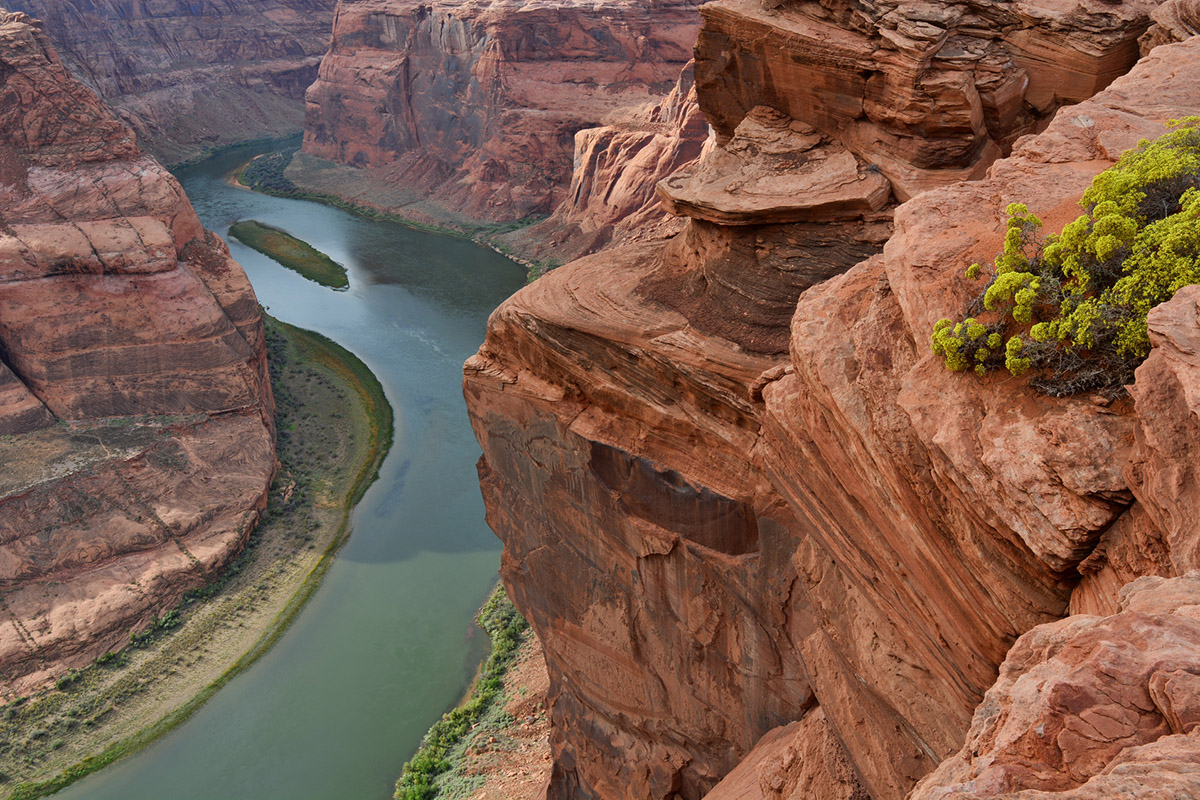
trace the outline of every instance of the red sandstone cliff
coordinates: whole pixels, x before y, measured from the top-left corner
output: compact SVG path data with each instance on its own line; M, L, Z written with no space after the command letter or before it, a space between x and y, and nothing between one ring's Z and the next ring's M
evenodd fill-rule
M128 640L129 631L177 602L183 591L203 584L242 546L263 507L274 468L273 415L260 310L249 282L220 239L204 230L178 183L158 162L138 149L132 132L66 71L38 23L19 13L0 12L0 429L5 475L0 480L0 588L3 592L0 638L0 693L11 698L69 666L80 665Z
M691 57L697 24L696 0L603 0L599 2L486 0L342 0L335 23L332 46L309 93L304 147L287 174L301 186L334 193L416 217L455 222L507 222L550 213L564 197L572 174L572 154L577 130L631 118L634 110L666 95Z
M1125 406L1087 397L1051 401L1016 381L949 374L927 351L932 322L968 299L962 269L999 251L1006 204L1028 201L1051 229L1072 218L1089 179L1168 119L1200 112L1200 38L1162 47L1094 99L1063 110L1041 135L1018 138L1059 103L1089 96L1133 63L1152 5L868 7L722 0L706 6L697 67L698 101L718 133L718 147L658 187L664 204L689 218L685 232L667 244L619 246L557 270L516 295L493 315L484 347L466 364L465 393L484 456L479 468L490 523L505 543L502 577L543 641L551 677L553 798L904 798L930 772L919 798L1011 796L1026 789L1098 798L1118 784L1093 780L1157 769L1159 797L1200 795L1192 759L1195 693L1194 583L1174 583L1149 619L1133 615L1121 587L1142 575L1177 578L1200 566L1193 511L1195 339L1200 330L1191 289L1156 311L1150 322L1155 345ZM1147 636L1141 666L1104 655L1133 628ZM1028 674L1056 677L1059 687L1026 709ZM891 201L940 184L899 207L891 229ZM1011 146L1012 156L985 169L997 152Z
M148 3L131 0L6 0L5 6L43 20L48 35L75 76L100 94L114 111L137 132L141 146L168 163L190 159L208 149L247 140L297 133L303 128L303 96L328 45L336 0L170 0Z

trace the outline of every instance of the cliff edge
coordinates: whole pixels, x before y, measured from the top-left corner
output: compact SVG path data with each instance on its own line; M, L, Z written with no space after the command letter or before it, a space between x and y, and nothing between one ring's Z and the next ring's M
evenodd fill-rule
M21 13L0 12L0 448L6 472L0 480L0 671L3 697L12 698L129 641L129 634L177 603L184 591L205 584L243 545L264 506L274 470L273 409L260 308L247 278L219 238L204 230L176 179L135 144L134 134L65 69L39 23Z
M1197 293L1187 288L1151 315L1153 350L1124 402L1089 396L1048 399L1018 379L950 374L927 349L934 321L964 306L973 290L962 271L1001 250L1007 204L1026 201L1052 231L1076 216L1082 190L1124 151L1200 108L1200 38L1157 47L1130 72L1154 5L860 6L720 0L705 6L696 70L699 101L718 139L702 160L658 185L664 204L688 218L684 232L665 244L634 243L579 260L534 282L493 314L484 346L467 364L463 390L484 455L479 467L489 522L505 544L501 577L543 641L551 679L552 798L874 798L935 797L1100 797L1138 770L1156 775L1140 798L1197 795L1192 711L1195 681L1194 579L1200 556L1192 526L1193 364ZM1113 650L1132 629L1146 638L1140 662ZM1126 584L1152 575L1168 584Z

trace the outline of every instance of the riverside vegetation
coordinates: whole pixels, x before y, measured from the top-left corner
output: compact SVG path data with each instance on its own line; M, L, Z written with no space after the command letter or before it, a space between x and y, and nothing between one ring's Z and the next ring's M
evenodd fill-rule
M560 261L553 259L534 261L522 258L503 242L497 241L499 237L541 221L545 217L533 217L508 223L484 224L451 223L435 224L424 222L332 194L302 189L284 174L298 149L289 139L279 142L285 149L257 156L234 174L236 183L252 190L274 196L310 200L332 206L369 219L393 222L417 230L470 240L505 256L525 267L528 271L527 282L531 282L544 273L561 265Z
M47 795L117 759L140 750L184 721L231 678L248 668L276 642L317 587L349 532L350 513L374 479L392 441L392 411L376 378L357 357L321 335L291 326L264 316L276 410L279 468L264 514L243 552L212 585L187 594L177 608L169 610L141 631L131 631L127 648L97 658L94 664L61 677L55 688L8 704L0 718L0 786L7 785L9 798L22 799Z
M498 585L477 615L477 622L490 637L491 653L480 669L467 700L446 714L429 729L418 751L404 767L396 786L395 800L454 800L463 794L458 789L470 790L454 769L473 740L495 726L505 727L504 712L499 701L502 697L502 681L524 639L531 634L527 623L509 599L502 585Z
M251 219L235 223L230 227L229 234L244 244L276 261L282 265L321 285L339 290L346 289L349 285L348 274L345 268L307 243L278 228Z
M1117 397L1134 378L1134 371L1150 352L1146 318L1151 308L1170 299L1181 287L1200 282L1200 116L1170 122L1171 131L1152 142L1144 141L1095 178L1080 200L1085 213L1043 241L1037 234L1043 223L1023 204L1010 204L1003 252L995 258L990 279L962 321L938 320L931 336L932 349L953 372L971 369L981 376L1003 365L1014 377L1035 369L1032 386L1056 397L1093 390ZM966 270L969 279L981 279L984 269L975 263Z

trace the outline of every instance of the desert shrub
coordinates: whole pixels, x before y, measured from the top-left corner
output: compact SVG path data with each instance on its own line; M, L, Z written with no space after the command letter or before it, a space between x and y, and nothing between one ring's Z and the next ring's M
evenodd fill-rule
M1149 309L1171 298L1181 287L1200 282L1200 116L1169 122L1170 131L1154 141L1144 140L1093 180L1080 202L1085 212L1056 235L1040 238L1042 223L1024 204L1010 204L1004 248L988 270L975 263L966 270L968 279L989 279L962 320L940 319L930 335L932 349L952 371L971 370L981 376L1002 367L1016 377L1030 371L1032 386L1056 397L1090 390L1118 396L1150 351L1146 320Z

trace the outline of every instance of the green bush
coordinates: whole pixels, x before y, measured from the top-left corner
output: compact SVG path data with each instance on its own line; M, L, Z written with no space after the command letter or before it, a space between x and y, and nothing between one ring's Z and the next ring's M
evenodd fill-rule
M1171 298L1181 287L1200 282L1200 116L1169 122L1170 131L1153 142L1145 140L1093 180L1080 202L1086 212L1044 241L1037 235L1043 223L1023 204L1010 204L1004 250L993 262L990 278L963 320L940 319L931 334L931 347L951 371L972 370L981 376L1001 366L1017 377L1033 369L1032 386L1056 397L1090 390L1118 396L1150 351L1146 320L1149 309ZM984 277L982 265L972 264L966 272L970 280Z

